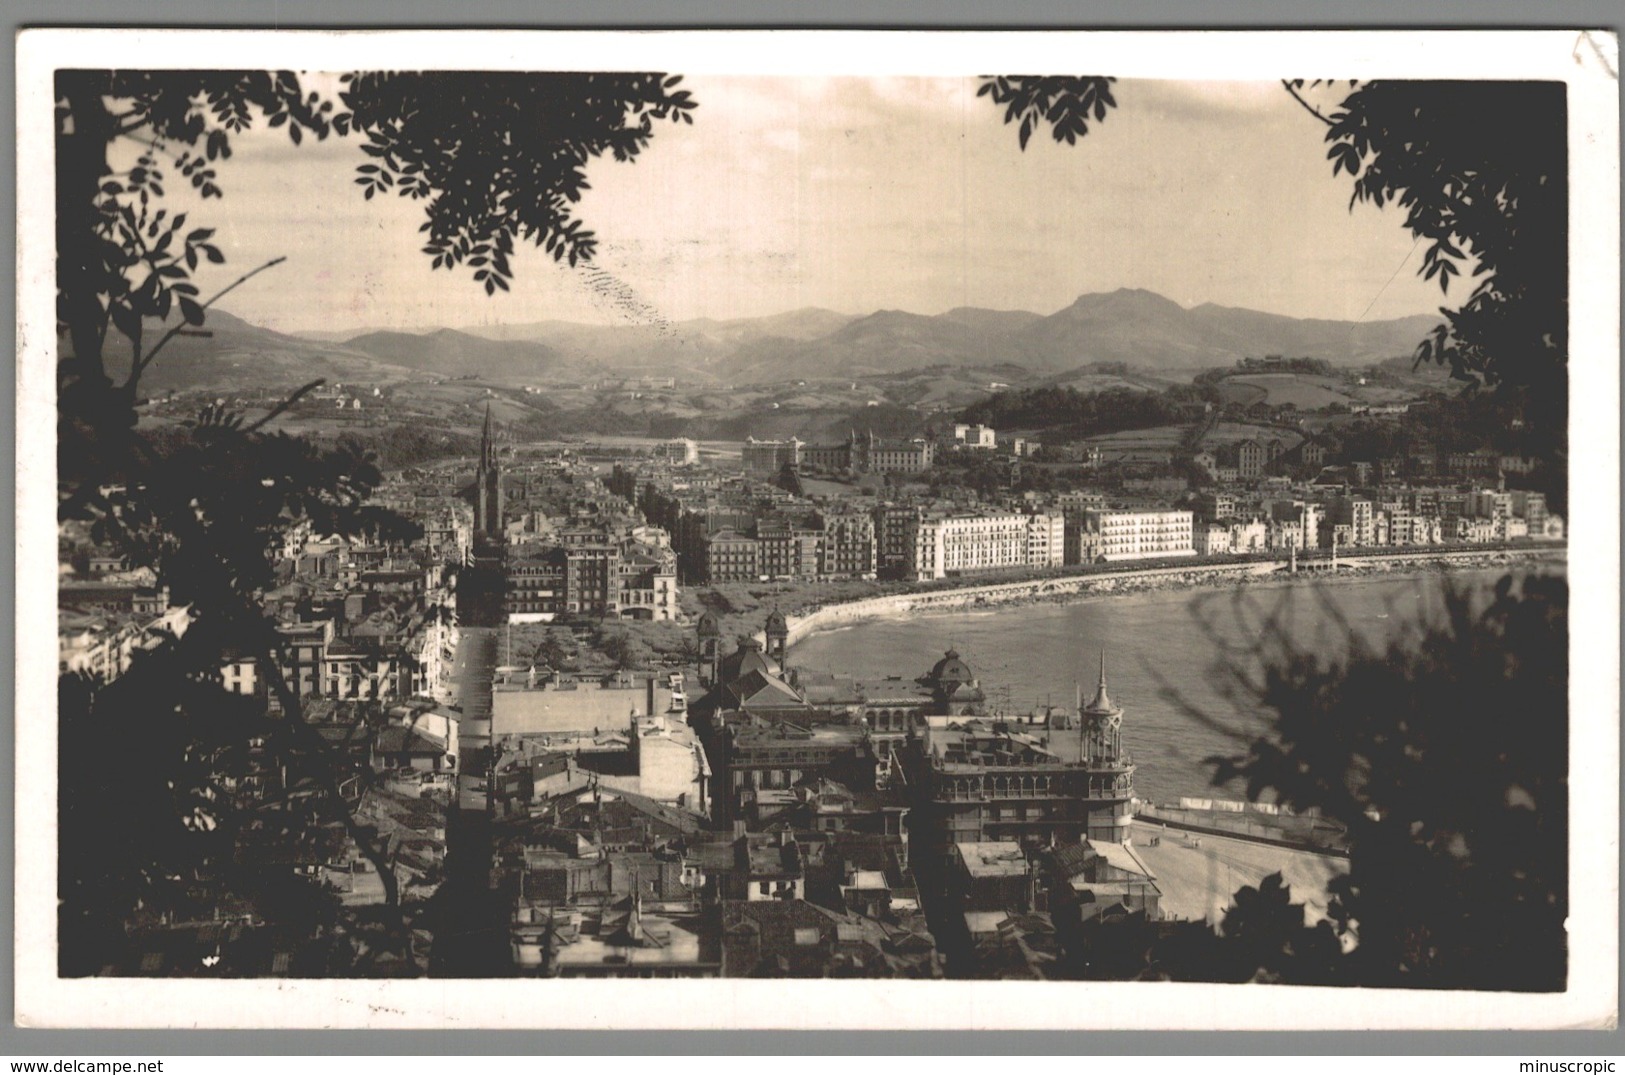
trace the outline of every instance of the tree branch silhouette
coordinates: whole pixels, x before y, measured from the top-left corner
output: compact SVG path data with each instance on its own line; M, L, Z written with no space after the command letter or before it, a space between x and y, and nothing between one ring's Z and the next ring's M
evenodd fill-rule
M1283 86L1292 98L1314 117L1329 127L1334 126L1334 122L1313 106L1300 95L1292 80L1281 80Z
M167 343L182 332L191 322L184 318L162 337L146 355L133 364L130 376L124 387L126 392L133 395L141 375ZM261 273L286 261L286 255L272 259L244 274L199 305L199 309L205 311L221 298L239 286ZM311 385L299 391L294 398L316 386ZM203 323L200 317L198 324Z
M319 378L301 386L274 406L271 411L245 428L245 432L256 432L284 413L308 393L325 384L325 378Z

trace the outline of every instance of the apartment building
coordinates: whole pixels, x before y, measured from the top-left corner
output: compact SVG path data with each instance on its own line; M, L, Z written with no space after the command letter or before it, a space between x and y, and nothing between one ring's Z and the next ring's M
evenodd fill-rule
M1101 510L1085 512L1090 527L1100 534L1101 559L1111 561L1195 555L1193 540L1194 519L1191 510L1157 510L1141 511Z
M822 516L821 570L824 575L838 577L862 577L872 575L878 570L878 562L875 520L871 515L855 512Z
M773 478L786 466L800 466L802 442L793 437L788 440L768 440L760 441L748 437L742 446L741 455L744 473L748 476L762 478Z
M1063 515L1039 513L1027 516L1027 539L1026 562L1029 567L1059 567L1065 563L1065 521Z
M1356 547L1370 546L1376 543L1376 532L1375 505L1368 499L1345 496L1335 496L1326 501L1325 521L1333 527L1347 527L1351 544Z

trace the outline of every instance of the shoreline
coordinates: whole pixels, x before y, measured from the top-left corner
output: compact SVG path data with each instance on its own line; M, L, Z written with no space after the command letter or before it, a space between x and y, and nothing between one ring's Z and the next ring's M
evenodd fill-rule
M1423 576L1556 563L1567 564L1567 545L1482 551L1398 552L1390 556L1354 557L1335 571L1305 570L1290 575L1286 560L1230 564L1193 564L1187 567L1140 569L1125 564L1121 571L1068 578L1032 580L1012 583L980 582L952 588L866 598L830 604L788 614L788 648L823 632L870 622L893 620L924 613L972 610L996 610L1037 605L1065 605L1103 599L1169 592L1195 592L1246 587L1351 583L1383 576Z
M992 615L1024 607L1065 606L1139 596L1217 593L1240 590L1280 591L1293 586L1350 586L1387 579L1402 580L1494 571L1498 573L1549 570L1567 571L1567 546L1542 546L1522 549L1446 550L1360 557L1332 572L1327 570L1301 571L1294 575L1270 561L1239 565L1193 564L1183 568L1139 570L1127 565L1123 571L1079 577L1063 592L1041 592L1044 581L1011 584L979 585L830 604L803 614L789 616L791 657L800 641L870 623L899 622L915 616ZM1170 771L1163 776L1172 785L1144 804L1153 814L1188 796L1210 798L1222 793L1201 777L1190 783ZM1223 827L1188 822L1172 825L1203 835L1248 838ZM1244 789L1228 785L1223 792L1240 799ZM1305 846L1294 849L1327 853L1325 848ZM1253 841L1293 846L1275 838ZM1144 819L1162 825L1167 817Z

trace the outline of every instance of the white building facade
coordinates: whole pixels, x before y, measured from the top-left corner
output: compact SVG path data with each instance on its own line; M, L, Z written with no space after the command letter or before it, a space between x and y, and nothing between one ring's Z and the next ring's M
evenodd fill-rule
M1090 526L1100 534L1101 558L1112 561L1195 555L1193 540L1194 517L1190 510L1123 511L1117 510L1086 511Z

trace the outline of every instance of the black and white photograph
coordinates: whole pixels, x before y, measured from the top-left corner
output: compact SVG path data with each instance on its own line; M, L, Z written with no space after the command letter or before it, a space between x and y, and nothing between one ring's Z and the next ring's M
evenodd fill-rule
M445 1026L1320 1029L1614 1026L1618 975L1618 41L1607 33L254 32L26 31L18 40L18 1020L27 1025L290 1027Z

